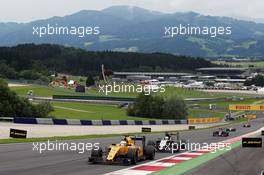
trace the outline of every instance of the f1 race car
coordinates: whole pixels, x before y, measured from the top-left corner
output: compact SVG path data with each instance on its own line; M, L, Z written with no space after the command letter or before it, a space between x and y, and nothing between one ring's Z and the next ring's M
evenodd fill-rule
M242 127L250 127L252 126L248 123L246 123L242 125L244 126Z
M166 132L164 138L157 139L155 143L152 143L156 148L157 151L163 152L172 151L173 149L173 152L179 152L181 150L185 150L186 146L186 141L184 140L180 140L179 136L179 132ZM175 134L176 138L176 139L173 137ZM150 142L149 144L151 144Z
M231 128L226 128L226 131L229 132L235 132L236 130L236 128L230 127Z
M216 137L228 137L229 135L229 131L226 130L222 128L217 129L219 130L213 132L213 136Z
M145 136L140 137L134 136L125 136L121 141L120 143L110 145L107 147L105 152L100 148L97 150L93 149L89 158L88 161L92 163L122 163L127 165L130 164L135 164L139 161L148 159L149 160L153 160L155 156L155 147L152 145L146 145L146 140ZM142 143L142 146L140 146L135 142L139 139Z

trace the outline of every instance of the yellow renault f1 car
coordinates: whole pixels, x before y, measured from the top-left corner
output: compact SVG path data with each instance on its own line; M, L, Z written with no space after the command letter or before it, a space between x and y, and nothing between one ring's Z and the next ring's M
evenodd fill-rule
M146 144L146 140L145 136L140 137L134 136L125 136L121 141L120 143L116 144L109 145L106 149L106 151L104 151L100 148L96 150L92 150L91 155L88 160L89 162L94 163L122 163L127 165L128 164L135 164L139 161L144 160L153 160L155 156L155 151L156 151L154 146L149 144ZM136 141L138 141L139 139L142 143L143 144L141 146L137 145Z

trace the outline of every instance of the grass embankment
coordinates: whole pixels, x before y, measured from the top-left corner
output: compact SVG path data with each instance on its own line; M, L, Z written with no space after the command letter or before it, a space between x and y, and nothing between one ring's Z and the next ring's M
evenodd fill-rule
M189 115L190 116L194 118L201 117L224 117L226 113L227 113L229 109L228 108L230 104L253 104L260 103L264 104L263 99L243 99L245 100L235 101L231 100L225 101L207 102L200 102L195 104L199 106L200 107L195 109L191 108L188 109ZM209 110L209 104L213 104L216 105L216 109L214 110Z
M62 87L52 87L46 86L32 85L28 85L30 86L16 87L11 87L11 90L15 91L18 95L20 95L25 96L29 90L33 90L35 96L50 97L52 97L52 95L79 95L81 96L86 95L101 96L105 96L105 94L101 92L97 89L96 88L92 88L86 91L86 93L77 93L72 89L66 89ZM231 94L215 93L210 93L197 91L188 89L173 87L166 87L166 91L160 94L166 96L177 95L183 98L210 98L225 97L229 97L230 95ZM123 97L135 97L139 94L135 93L123 92L115 93L113 92L108 94L108 96Z
M97 119L112 120L146 120L149 118L135 117L131 117L126 115L126 109L119 108L113 105L99 104L92 104L72 102L51 102L54 107L55 111L50 114L56 118L73 119L82 119L93 120ZM228 104L251 104L256 102L256 99L250 99L252 100L232 101L233 100L228 101L206 102L200 102L196 103L201 107L196 109L189 108L188 110L189 116L194 117L224 117L228 109ZM29 90L33 90L35 96L39 96L50 97L55 94L60 95L97 95L95 96L104 95L99 93L97 89L91 89L84 93L77 93L72 89L66 89L59 87L54 88L46 86L30 85L31 86L15 87L10 88L20 95L26 95ZM161 95L170 96L175 94L184 98L211 98L226 97L230 97L230 95L219 93L209 93L180 88L171 87L167 87L165 93ZM112 93L108 96L131 97L136 97L137 93ZM216 110L209 110L209 103L215 104L217 108Z
M55 111L50 114L56 118L70 119L97 120L148 120L147 118L137 117L130 117L126 115L126 109L121 108L117 108L119 107L113 105L97 104L78 103L74 102L51 102L54 107Z

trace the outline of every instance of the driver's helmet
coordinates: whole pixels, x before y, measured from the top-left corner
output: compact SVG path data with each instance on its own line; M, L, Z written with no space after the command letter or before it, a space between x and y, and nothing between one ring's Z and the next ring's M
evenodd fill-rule
M165 140L168 140L170 138L167 136L165 136Z
M120 144L122 146L126 146L127 142L126 144L126 141L121 141Z

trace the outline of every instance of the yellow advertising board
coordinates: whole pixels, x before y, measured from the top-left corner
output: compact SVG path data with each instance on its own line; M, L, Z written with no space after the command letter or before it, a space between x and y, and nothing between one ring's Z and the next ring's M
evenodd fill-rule
M188 121L189 124L200 124L213 123L220 122L221 119L217 117L213 117L211 118L189 118Z
M234 111L257 111L264 110L264 105L252 105L244 104L240 104L238 105L229 105L229 110Z
M244 116L247 118L250 119L256 119L256 115L252 114L248 114Z

